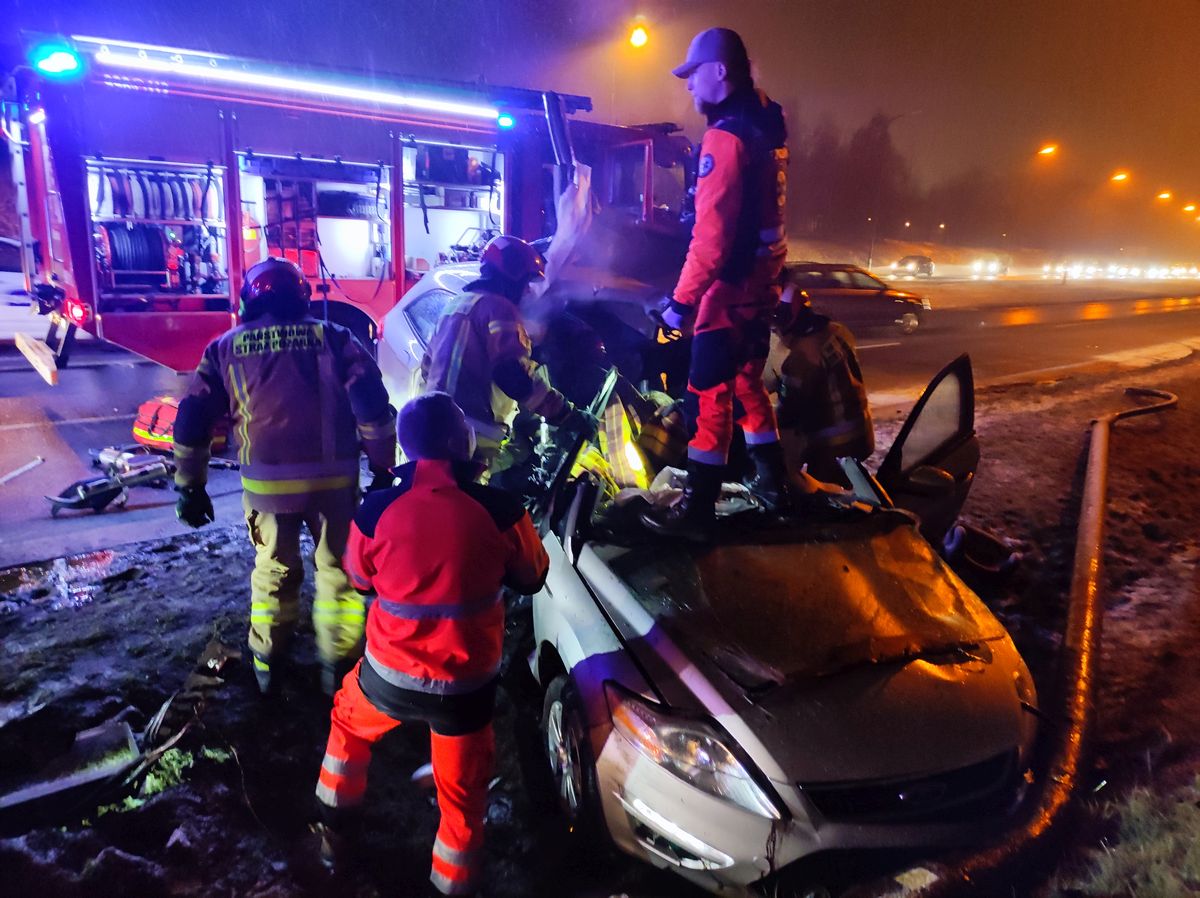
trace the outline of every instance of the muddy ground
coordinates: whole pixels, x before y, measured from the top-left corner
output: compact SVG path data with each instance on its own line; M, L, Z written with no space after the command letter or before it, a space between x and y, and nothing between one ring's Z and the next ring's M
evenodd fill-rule
M1106 560L1107 601L1096 769L1090 784L1112 795L1139 783L1165 790L1191 779L1200 767L1200 507L1194 496L1200 481L1200 407L1193 402L1200 361L1118 376L1099 375L982 390L976 404L984 461L964 514L965 521L1009 537L1024 559L1016 574L1003 584L979 583L979 590L1003 618L1043 684L1052 667L1069 581L1088 424L1091 417L1128 405L1121 388L1140 384L1178 392L1180 409L1119 424L1112 439ZM233 661L197 693L204 705L192 716L194 698L176 701L169 726L192 722L155 778L159 793L100 814L98 806L121 802L122 795L86 795L48 821L0 819L0 876L7 894L181 896L414 895L424 889L437 814L431 794L410 782L410 774L428 759L427 734L419 726L405 727L384 741L373 762L359 874L332 882L320 872L311 835L312 791L327 732L328 703L315 689L317 673L310 632L302 634L282 700L271 704L259 699L246 663ZM139 732L186 679L213 638L237 649L244 639L250 551L240 525L222 522L192 535L0 574L0 794L68 747L75 732L117 717ZM489 806L485 895L662 896L698 894L668 876L587 846L579 846L527 798L517 744L541 709L521 662L528 622L520 612L510 619L510 665L498 712L500 768ZM889 444L899 422L880 420L880 443Z

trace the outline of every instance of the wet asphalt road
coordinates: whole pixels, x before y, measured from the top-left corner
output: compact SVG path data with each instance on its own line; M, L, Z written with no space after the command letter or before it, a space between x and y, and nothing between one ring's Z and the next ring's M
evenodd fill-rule
M1140 286L1122 283L1066 286L1041 282L934 282L920 284L933 300L935 309L916 334L906 336L894 331L858 334L864 371L874 404L887 407L909 405L939 368L964 351L971 354L978 385L1011 378L1055 379L1083 366L1122 364L1175 357L1200 348L1200 299L1195 282ZM0 478L40 456L45 461L0 487L0 568L183 531L173 515L173 492L142 487L132 490L127 507L96 515L90 512L65 513L52 520L44 495L57 493L77 479L95 475L87 450L130 441L130 429L137 404L157 394L183 391L188 379L132 356L103 346L81 344L57 388L46 385L9 343L0 343ZM219 520L237 521L241 514L237 472L212 471L210 484Z

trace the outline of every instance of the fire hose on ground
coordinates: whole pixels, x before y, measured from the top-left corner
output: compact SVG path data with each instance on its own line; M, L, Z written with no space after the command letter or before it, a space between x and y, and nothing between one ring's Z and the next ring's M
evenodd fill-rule
M1158 402L1106 415L1093 421L1078 526L1071 590L1060 660L1057 706L1044 715L1055 728L1050 737L1045 766L1015 815L1016 823L997 842L973 853L944 861L916 865L902 872L850 890L852 898L945 898L949 896L1014 894L1012 883L1034 877L1065 830L1073 797L1085 772L1095 726L1094 701L1103 617L1103 598L1100 586L1103 573L1102 552L1110 430L1117 421L1173 408L1179 401L1173 393L1152 389L1128 388L1126 395Z

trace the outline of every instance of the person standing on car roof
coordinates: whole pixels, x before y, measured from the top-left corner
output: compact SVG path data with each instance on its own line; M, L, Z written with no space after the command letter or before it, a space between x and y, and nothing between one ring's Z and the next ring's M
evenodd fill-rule
M545 261L533 246L515 236L501 235L488 242L480 258L481 277L467 285L464 291L450 303L438 324L422 363L426 391L447 392L463 411L476 434L475 458L491 465L497 458L508 431L508 422L518 405L557 426L566 423L574 410L572 404L551 385L545 371L531 359L532 346L518 308L531 283L545 277Z
M688 388L697 403L695 434L688 447L688 480L681 500L668 509L651 509L642 519L654 531L702 539L710 532L733 434L735 397L744 412L739 421L756 468L750 488L769 510L782 510L786 503L786 479L776 420L761 377L770 341L769 318L779 298L778 278L786 256L785 218L787 149L782 109L754 86L746 48L737 32L715 27L698 34L691 43L685 62L672 71L676 77L685 78L696 108L707 117L708 126L700 146L695 200L696 220L685 264L662 320L669 327L694 331Z
M395 461L394 413L375 362L347 328L309 316L311 287L298 267L290 261L270 257L248 269L241 291L240 325L209 343L175 419L177 517L194 528L213 521L213 507L205 488L213 425L229 413L239 444L245 518L256 558L252 575L249 642L259 688L266 694L279 690L279 667L297 623L303 568L299 541L306 525L315 541L315 593L312 614L325 691L332 693L347 659L359 649L365 618L364 604L340 564L358 497L360 447L365 448L373 476L372 489L392 484L389 468Z
M340 865L348 820L363 799L372 745L404 721L425 721L431 729L432 766L441 819L433 849L431 881L442 894L467 894L475 887L482 847L488 783L492 775L495 749L492 719L504 630L503 586L530 596L545 582L550 562L528 513L517 496L473 482L480 466L472 460L475 438L462 411L445 392L421 394L401 408L398 424L399 443L410 462L398 469L399 484L368 496L356 514L345 561L355 587L378 593L368 615L365 656L346 677L334 700L331 730L316 789L322 816L322 859L332 868Z
M766 387L778 396L776 410L786 462L794 486L799 486L798 492L812 492L812 484L802 471L806 464L808 474L827 483L848 484L837 458L850 457L862 461L871 455L875 447L874 430L864 380L852 333L844 325L814 311L809 297L791 284L785 288L780 309L780 343L770 356L765 374Z

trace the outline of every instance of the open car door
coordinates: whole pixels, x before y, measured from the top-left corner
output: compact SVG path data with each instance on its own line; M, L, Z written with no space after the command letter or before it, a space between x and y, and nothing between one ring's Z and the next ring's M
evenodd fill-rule
M921 532L934 546L941 546L943 538L956 519L967 497L978 466L980 451L974 428L974 394L973 373L969 356L963 353L936 375L922 394L875 476L895 505L917 514L921 520Z

